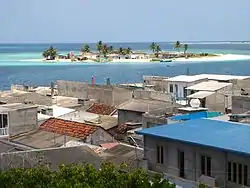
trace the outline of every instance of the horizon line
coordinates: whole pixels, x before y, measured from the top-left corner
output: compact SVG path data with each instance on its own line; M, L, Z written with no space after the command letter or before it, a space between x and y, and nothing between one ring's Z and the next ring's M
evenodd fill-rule
M99 40L95 42L59 42L53 41L55 42L0 42L0 45L9 44L96 44ZM220 41L216 40L207 41L209 40L199 41L183 41L179 40L182 43L213 43L220 42L218 43L233 42L250 42L250 40L224 40ZM150 43L154 42L163 43L174 43L178 40L175 41L136 41L138 42L132 41L124 42L110 41L108 42L101 40L104 43L110 43L114 44L125 43L123 44L130 43Z

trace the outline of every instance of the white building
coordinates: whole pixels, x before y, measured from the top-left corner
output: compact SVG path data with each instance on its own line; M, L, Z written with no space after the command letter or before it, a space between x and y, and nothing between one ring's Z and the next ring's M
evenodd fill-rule
M168 92L172 93L174 98L178 100L185 99L188 94L186 88L188 87L204 81L207 81L207 78L200 78L200 77L196 75L192 76L186 75L181 75L173 77L167 79L167 84Z
M209 108L211 110L223 112L227 112L228 110L232 108L233 83L230 83L214 81L205 81L207 82L202 82L186 88L187 92L191 94L186 97L189 99L199 99L201 103L201 107L205 108Z

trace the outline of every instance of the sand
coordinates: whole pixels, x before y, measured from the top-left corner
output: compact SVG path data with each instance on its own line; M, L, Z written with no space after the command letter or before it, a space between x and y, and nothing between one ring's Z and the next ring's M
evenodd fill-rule
M186 59L187 58L181 58L173 59L173 62L204 62L223 61L227 61L246 60L250 60L250 55L246 55L228 54L216 54L219 56L209 57L190 58ZM71 60L67 59L53 60L35 59L25 59L19 61L34 62L57 62L78 63L84 62L93 63L97 63L97 62L90 60L81 61L77 61L71 62ZM115 59L110 63L142 63L151 62L151 59ZM156 63L158 62L153 62Z

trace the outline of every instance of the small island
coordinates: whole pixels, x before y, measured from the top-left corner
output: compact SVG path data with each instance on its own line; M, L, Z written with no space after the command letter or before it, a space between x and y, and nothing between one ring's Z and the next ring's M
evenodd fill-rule
M91 63L96 62L154 62L160 62L197 61L213 61L234 60L243 59L246 57L243 55L233 55L229 54L225 55L221 54L197 53L188 52L189 46L188 44L183 44L178 40L173 46L174 51L163 51L160 45L154 42L149 45L150 52L135 51L130 47L125 48L119 47L121 48L116 49L111 45L106 44L100 41L96 45L96 49L91 49L90 45L86 44L79 50L79 54L75 54L74 52L69 52L65 55L66 54L60 54L57 49L51 46L42 53L44 59L38 59L22 60L25 61L63 62L87 62Z

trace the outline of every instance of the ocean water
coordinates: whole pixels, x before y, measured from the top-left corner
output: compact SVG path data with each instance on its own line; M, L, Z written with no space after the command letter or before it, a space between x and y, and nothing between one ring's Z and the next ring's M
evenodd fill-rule
M142 75L159 75L172 76L186 73L188 67L190 74L207 73L227 74L250 75L250 60L249 60L214 62L194 62L168 63L170 64L162 63L90 63L51 63L30 61L30 59L34 59L41 58L41 53L51 44L0 44L0 90L6 90L10 88L11 84L47 85L49 85L51 81L55 81L59 79L91 82L91 77L94 76L97 83L105 83L105 80L108 76L111 80L111 83L123 83L142 82ZM226 42L216 43L204 43L189 43L189 51L194 52L222 53L225 54L241 54L250 55L250 43L230 43ZM143 51L149 51L148 47L151 43L115 43L111 44L116 48L123 47L130 47L134 50ZM59 51L61 53L65 53L71 51L79 52L82 44L53 44ZM160 43L163 50L173 51L173 43ZM90 44L91 48L95 50L95 44Z

